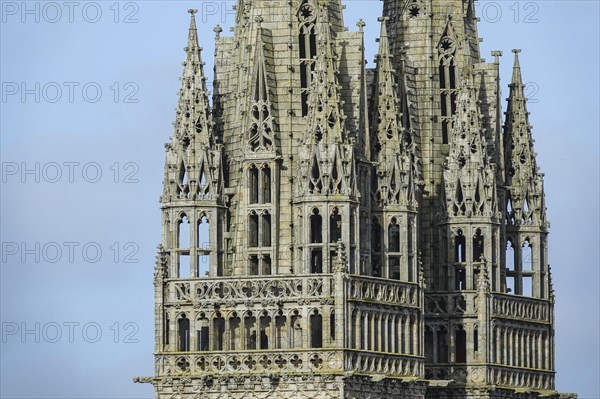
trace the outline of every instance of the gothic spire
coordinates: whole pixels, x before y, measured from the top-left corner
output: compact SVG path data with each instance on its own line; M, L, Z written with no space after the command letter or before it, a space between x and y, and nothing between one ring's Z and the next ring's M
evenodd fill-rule
M379 18L381 24L380 43L376 61L373 107L371 115L373 138L373 161L376 162L377 187L374 193L375 202L380 206L391 205L400 205L411 206L416 204L415 191L415 177L414 157L403 147L403 140L404 128L401 123L402 117L398 102L397 87L388 38L386 25L388 17Z
M273 120L269 90L269 85L265 55L265 42L263 37L262 18L256 16L255 21L257 25L254 60L253 64L254 68L251 80L250 97L250 109L248 113L248 145L251 151L255 152L260 151L265 151L270 152L275 149L273 133Z
M465 71L456 103L457 110L452 120L450 151L444 172L445 214L451 216L493 216L496 212L495 165L490 162L487 153L485 136L482 130L481 117L474 82L472 69L468 66Z
M318 49L309 96L308 134L305 138L305 143L318 143L322 141L328 144L346 142L347 136L344 126L344 117L342 113L343 108L339 91L339 86L336 74L334 54L332 46L332 38L327 16L327 10L323 8L321 14L321 22L317 31Z
M525 87L522 77L519 57L520 49L513 50L515 57L507 109L505 116L504 135L505 149L506 183L509 188L508 224L524 224L538 223L544 226L546 221L544 199L543 174L539 173L533 146L532 128L528 120L529 114L526 107L526 98L524 92Z
M531 129L528 120L528 113L526 107L526 100L524 92L525 85L523 84L518 53L522 50L513 50L515 56L509 97L504 129L505 131L505 151L507 170L506 182L510 185L515 176L530 178L537 172Z
M201 57L201 53L202 49L199 45L195 17L197 10L189 9L188 11L191 17L187 45L184 49L186 53L186 59L183 63L184 69L181 79L181 87L179 93L179 102L177 108L175 127L175 139L180 142L185 148L192 141L202 145L208 145L210 138L209 130L210 128L210 112L208 98L208 92L203 68L204 64Z
M219 200L223 183L222 173L221 148L213 141L211 115L208 99L208 93L201 55L202 49L199 45L195 17L197 10L188 10L191 16L187 44L185 48L186 58L183 63L184 69L182 74L178 105L176 109L175 131L171 143L166 145L167 153L163 201L170 202L177 199L184 200Z

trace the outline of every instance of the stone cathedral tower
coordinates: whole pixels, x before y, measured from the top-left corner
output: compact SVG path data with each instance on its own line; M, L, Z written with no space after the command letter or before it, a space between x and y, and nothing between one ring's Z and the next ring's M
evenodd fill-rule
M567 398L554 390L554 299L547 255L548 224L544 200L543 176L536 163L517 49L506 111L503 116L498 51L490 64L481 60L473 0L384 0L376 68L365 68L362 20L354 32L345 28L341 0L238 0L233 36L224 37L216 26L214 93L209 99L194 14L191 19L174 132L166 147L161 238L155 272L156 376L137 380L154 384L157 399L332 398Z

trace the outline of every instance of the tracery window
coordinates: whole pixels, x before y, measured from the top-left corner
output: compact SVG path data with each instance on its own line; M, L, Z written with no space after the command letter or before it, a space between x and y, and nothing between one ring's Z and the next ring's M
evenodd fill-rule
M316 11L313 5L307 0L305 0L301 5L297 15L300 22L299 31L299 49L300 67L301 89L302 116L308 115L308 94L313 72L315 67L315 62L314 58L317 54L315 25L316 19Z
M452 117L456 112L456 100L458 91L456 85L457 76L456 71L456 62L455 58L456 48L454 40L448 36L444 36L441 40L438 46L439 56L440 101L441 111L442 141L444 144L448 144L449 133L452 125Z

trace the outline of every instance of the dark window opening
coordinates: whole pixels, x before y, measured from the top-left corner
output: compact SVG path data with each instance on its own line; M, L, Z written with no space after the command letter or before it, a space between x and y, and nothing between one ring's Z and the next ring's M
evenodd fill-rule
M323 271L323 254L322 249L313 249L311 252L311 273L322 273Z
M342 238L342 219L337 208L335 208L330 218L330 242L336 242Z
M314 314L310 316L311 332L311 336L310 334L311 342L311 348L322 348L322 316L318 314Z
M317 209L314 209L310 218L310 233L311 233L310 237L311 243L322 243L322 217Z
M425 347L425 359L426 363L434 363L433 352L434 343L433 338L433 333L431 329L426 327L424 343Z
M213 320L213 327L214 331L215 345L214 350L223 350L223 341L225 329L225 322L223 318L222 317L218 317Z
M484 238L481 233L481 230L478 229L473 239L473 261L478 262L476 261L481 261L481 258L484 254Z
M455 238L455 262L466 262L466 240L464 235L463 234L462 230L458 230L457 235Z
M335 340L336 334L335 314L333 311L330 316L330 338L331 340Z
M262 203L271 203L271 171L269 167L265 166L262 170Z
M259 202L259 184L258 169L253 164L249 171L249 197L250 195L249 202L251 204L255 204Z
M168 316L165 313L164 322L163 344L165 345L169 345L170 327L170 320Z
M443 328L437 331L437 347L438 345L437 352L438 357L436 360L437 363L448 363L448 342L447 337L448 335L446 330Z
M394 217L388 227L388 238L389 252L400 252L400 228L395 218Z
M179 351L190 351L190 344L189 340L190 336L190 322L186 315L182 315L178 322L179 334Z
M455 333L455 350L456 348L455 354L457 363L466 363L466 331L462 328L458 328Z

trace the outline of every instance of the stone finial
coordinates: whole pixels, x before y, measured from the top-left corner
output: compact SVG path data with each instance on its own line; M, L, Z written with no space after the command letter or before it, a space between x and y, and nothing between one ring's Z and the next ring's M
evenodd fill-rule
M193 16L197 13L198 13L198 10L196 9L189 9L188 12L190 14Z
M498 50L494 50L496 51L492 51L491 54L494 58L495 60L495 64L500 64L499 59L503 54L503 52Z
M348 262L345 250L345 246L341 239L339 239L336 244L337 248L337 252L332 272L336 273L344 273L348 271Z
M421 288L426 289L427 287L426 281L425 277L424 266L422 259L422 252L419 250L417 254L418 269L419 275L419 283L421 287Z
M362 18L356 23L356 25L359 29L360 32L363 32L363 30L366 25L366 24Z
M221 33L223 30L220 25L216 25L213 29L213 31L215 32L215 36L217 40L219 38Z
M512 49L512 51L514 54L518 54L522 52L522 50L520 49Z

